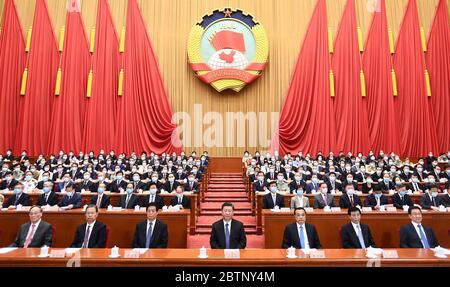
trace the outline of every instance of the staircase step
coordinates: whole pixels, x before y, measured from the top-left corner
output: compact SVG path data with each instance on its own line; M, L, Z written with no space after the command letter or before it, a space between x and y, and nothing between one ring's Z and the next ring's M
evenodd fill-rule
M230 176L230 177L234 176L238 176L242 177L242 173L211 173L211 177L218 176Z
M211 202L221 202L219 203L228 202L233 202L231 203L240 202L249 202L249 199L247 198L237 198L223 197L220 197L216 198L211 198L205 199L206 201Z
M204 193L205 197L247 197L247 193L245 192L229 191L225 191L227 192L206 192Z

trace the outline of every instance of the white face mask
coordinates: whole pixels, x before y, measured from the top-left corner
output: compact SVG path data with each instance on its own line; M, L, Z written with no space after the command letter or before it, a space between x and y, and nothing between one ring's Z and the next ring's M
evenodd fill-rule
M150 193L151 195L155 195L157 191L156 189L150 189Z

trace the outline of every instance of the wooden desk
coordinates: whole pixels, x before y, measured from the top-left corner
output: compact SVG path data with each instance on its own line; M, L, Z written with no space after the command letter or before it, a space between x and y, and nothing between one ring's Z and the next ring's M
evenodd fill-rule
M241 250L239 259L225 259L223 250L207 250L209 258L205 259L197 259L198 249L151 249L147 251L138 258L124 258L126 250L120 249L121 258L109 258L110 249L82 249L79 253L68 255L64 258L37 258L40 248L30 248L28 249L18 249L5 254L0 254L0 266L4 267L9 266L31 267L36 266L44 267L55 266L63 267L68 266L88 267L93 266L99 267L128 266L142 267L146 266L159 267L215 266L228 267L232 266L249 267L285 266L298 267L325 266L333 267L340 266L379 267L398 266L450 266L450 258L437 258L431 250L419 249L397 249L399 258L391 259L369 259L365 257L365 251L358 249L325 249L326 258L316 259L306 257L297 249L297 255L302 255L302 258L290 259L286 258L286 250L280 249L251 249Z
M259 193L255 196L256 206L255 204L256 216L257 234L260 235L263 233L262 224L263 226L262 205L264 193ZM291 194L283 195L285 207L290 207L290 199L295 195ZM314 195L310 194L304 194L309 200L310 207L314 206ZM422 195L412 194L414 195L410 195L414 203L418 204ZM359 195L362 205L365 206L365 201L368 195L369 194L363 194ZM337 207L339 206L340 196L342 195L334 195L334 200ZM386 195L388 200L388 204L392 204L392 195Z
M411 222L406 212L402 211L394 212L382 212L375 211L368 213L363 213L361 222L369 225L374 240L378 247L385 248L395 248L399 247L399 232L400 226ZM347 214L347 209L340 212L325 212L322 210L316 210L307 214L306 222L315 225L323 248L341 248L340 227L350 221ZM269 210L263 210L262 213L264 220L265 248L281 248L284 230L287 224L295 222L293 212L272 212ZM446 247L450 247L450 236L449 232L450 226L450 212L443 213L431 211L423 211L423 225L432 227L436 235L441 246Z
M98 220L106 224L109 229L108 247L116 245L120 247L131 248L136 224L146 219L146 214L144 211L138 213L133 210L113 211L107 211L103 208L98 216ZM76 228L85 221L84 211L79 210L73 210L57 212L48 211L43 213L42 220L50 223L56 228L55 235L53 242L53 247L69 247L73 240L75 235ZM160 211L157 218L168 225L168 234L169 240L167 245L171 248L187 248L187 229L190 210L183 210L179 212L164 212ZM0 227L1 233L0 242L0 246L6 246L12 243L21 225L29 220L28 212L24 211L8 211L4 212L0 212Z
M198 198L196 194L190 193L185 193L185 195L191 198L191 204L189 226L189 233L194 236L195 233L196 221L199 204ZM112 206L119 206L120 197L125 194L105 192L105 196L106 195L110 196L110 202ZM90 204L92 198L98 193L81 193L82 199L82 204ZM34 204L37 202L38 198L43 192L39 190L36 190L30 193L26 193L30 196L31 203ZM165 193L166 194L160 194L163 198L165 205L169 206L171 198L175 196L174 192L169 194ZM145 193L141 194L137 193L136 195L139 197L139 201L142 207L143 205L143 198L150 193ZM5 203L8 198L14 194L12 191L9 191L1 193L5 196ZM62 197L63 199L64 194L56 193L61 201Z

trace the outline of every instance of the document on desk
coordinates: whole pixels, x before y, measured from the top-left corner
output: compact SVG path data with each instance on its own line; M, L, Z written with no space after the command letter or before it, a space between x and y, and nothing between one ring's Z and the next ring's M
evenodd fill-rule
M19 248L16 247L8 247L4 248L0 248L0 254L5 254L7 253L15 250Z
M80 248L66 248L65 251L66 254L70 254L78 252L78 251L82 249Z
M148 251L148 248L136 248L132 249L132 251L137 252L139 252L140 255L141 253L141 255Z

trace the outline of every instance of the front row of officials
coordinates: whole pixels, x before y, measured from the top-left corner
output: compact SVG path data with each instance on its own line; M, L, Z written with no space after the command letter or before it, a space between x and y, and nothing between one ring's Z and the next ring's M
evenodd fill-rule
M234 207L232 203L226 202L222 204L222 219L216 222L212 226L210 241L211 249L242 249L246 247L246 236L243 223L233 219ZM157 218L159 207L153 202L146 207L147 220L137 223L132 244L133 248L167 248L168 242L168 226ZM15 240L9 247L34 247L51 246L53 238L53 229L50 224L42 220L42 208L38 206L32 206L29 212L30 221L21 226ZM412 223L400 227L400 248L432 248L440 246L432 228L421 225L422 217L422 212L419 207L413 206L407 210ZM295 222L287 225L284 232L282 248L294 247L303 249L314 248L321 248L319 236L314 225L306 223L306 212L304 208L300 207L294 209ZM107 235L108 231L106 225L97 220L98 214L98 206L91 204L85 210L86 222L78 226L71 247L78 248L105 248L107 244ZM361 224L361 210L352 206L348 211L350 222L341 227L342 248L359 248L376 247L368 225Z

